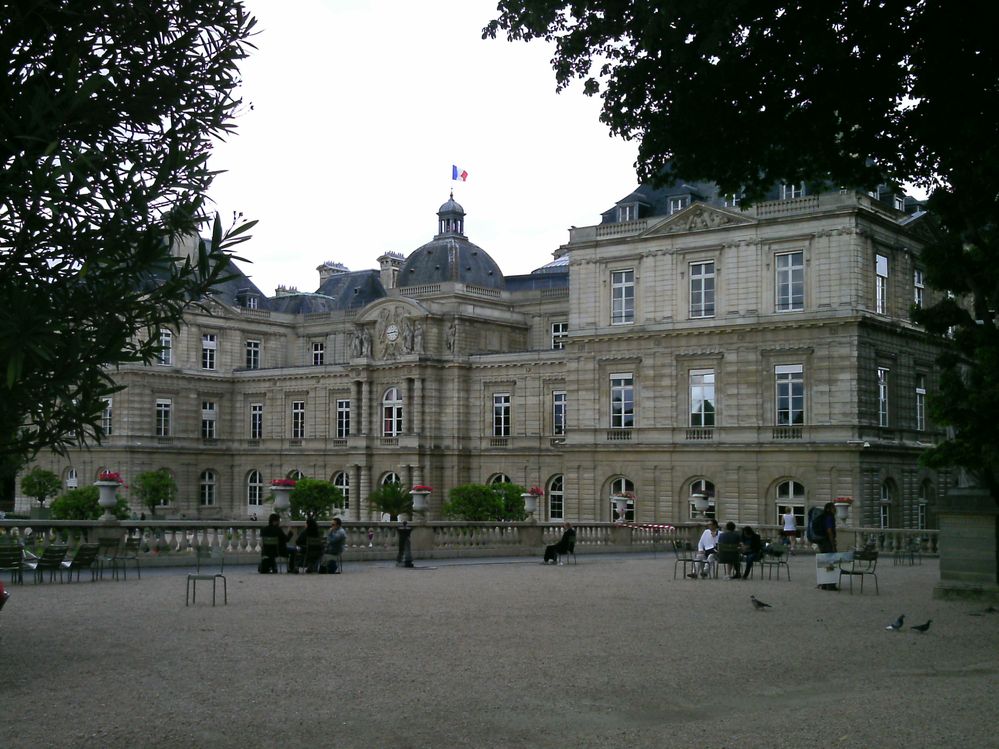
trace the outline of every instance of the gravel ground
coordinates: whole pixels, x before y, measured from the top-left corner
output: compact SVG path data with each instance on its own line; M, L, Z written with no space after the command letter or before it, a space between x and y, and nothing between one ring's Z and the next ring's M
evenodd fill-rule
M732 747L996 747L999 733L999 613L982 613L983 605L932 600L939 566L880 567L881 595L816 591L812 557L792 558L792 581L674 580L672 559L662 556L580 556L578 566L553 567L523 558L472 563L421 562L423 569L405 570L384 563L348 564L346 575L259 576L250 566L228 569L229 604L213 607L204 582L196 606L184 607L184 571L150 570L139 581L10 586L12 597L0 615L1 747L297 747L312 741L340 749L432 747ZM907 625L934 619L929 633L885 631L885 625L904 612ZM751 592L774 607L758 613L749 603Z

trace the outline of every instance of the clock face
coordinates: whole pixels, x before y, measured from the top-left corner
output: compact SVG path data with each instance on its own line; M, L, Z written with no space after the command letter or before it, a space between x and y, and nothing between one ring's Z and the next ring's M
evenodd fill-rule
M398 327L394 324L389 324L386 328L385 334L387 339L390 341L396 341L399 335Z

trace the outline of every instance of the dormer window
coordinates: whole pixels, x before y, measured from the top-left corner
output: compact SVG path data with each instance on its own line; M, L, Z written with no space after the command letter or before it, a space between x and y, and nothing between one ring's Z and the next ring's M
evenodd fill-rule
M630 203L618 206L618 221L621 222L633 221L639 219L639 205L636 203Z
M687 195L670 197L668 202L669 214L671 215L680 211L681 211L690 205L690 196Z
M724 198L724 207L729 208L736 208L740 206L741 196L738 194L727 194Z
M893 197L894 208L899 211L904 211L905 205L904 196L895 194Z

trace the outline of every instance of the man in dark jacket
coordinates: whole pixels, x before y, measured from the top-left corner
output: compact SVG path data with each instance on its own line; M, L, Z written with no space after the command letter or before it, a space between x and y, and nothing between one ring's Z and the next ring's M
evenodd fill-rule
M293 535L292 531L283 531L280 527L280 515L273 513L269 517L268 525L261 531L261 539L277 537L277 550L276 554L265 549L260 568L260 572L277 572L276 557L289 557L288 542ZM288 573L298 573L290 562L288 568Z
M574 548L576 532L569 522L565 521L563 524L564 531L560 540L555 544L546 546L545 554L543 563L547 564L550 561L557 562L558 556L566 554Z
M742 529L741 546L741 550L745 564L745 568L742 572L743 579L748 579L754 563L761 558L763 549L762 538L748 525Z

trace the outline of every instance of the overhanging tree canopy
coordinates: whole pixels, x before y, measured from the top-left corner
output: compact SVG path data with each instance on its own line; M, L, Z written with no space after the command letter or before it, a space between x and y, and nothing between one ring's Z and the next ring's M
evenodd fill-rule
M999 310L999 118L999 48L994 39L994 8L980 5L895 0L806 2L725 0L651 3L638 0L500 0L499 17L484 27L484 38L503 32L512 40L544 39L556 45L552 63L560 89L581 78L586 93L603 97L601 118L615 135L639 141L637 172L641 181L711 180L727 193L742 193L747 200L760 199L775 182L813 181L868 188L883 183L913 183L932 192L927 205L940 236L922 254L927 283L956 296L914 315L946 348L940 392L929 399L936 423L956 427L954 437L925 456L930 465L961 465L972 470L999 501L999 339L994 311Z
M237 63L247 55L255 22L238 0L166 0L157 3L73 2L66 0L40 0L29 3L8 3L0 12L0 48L6 73L0 80L0 349L0 469L9 474L44 449L62 449L100 435L101 400L116 389L107 368L119 362L150 361L157 352L159 327L178 324L186 307L209 292L225 273L230 247L246 238L247 223L224 232L216 215L210 241L198 243L185 257L183 239L197 236L207 221L206 193L214 175L207 164L213 141L231 134L241 101L233 93L239 82Z

